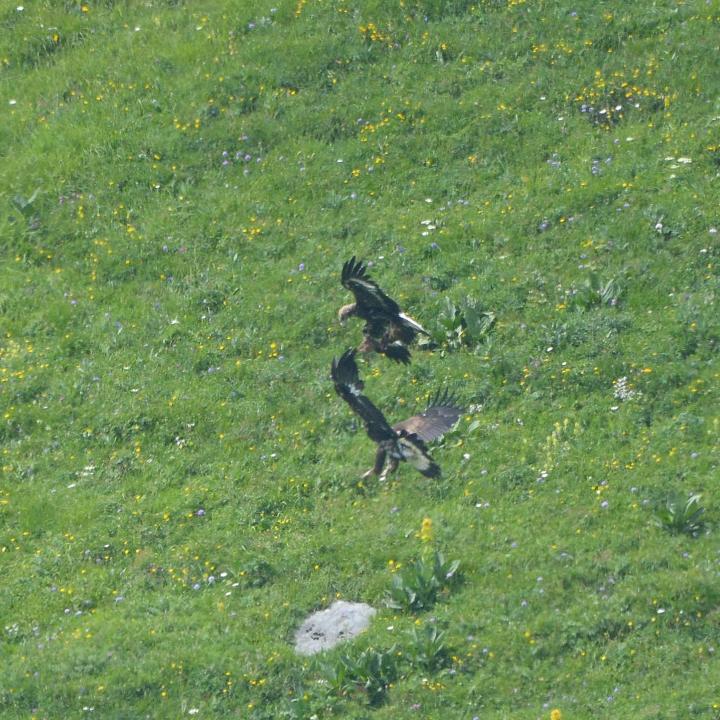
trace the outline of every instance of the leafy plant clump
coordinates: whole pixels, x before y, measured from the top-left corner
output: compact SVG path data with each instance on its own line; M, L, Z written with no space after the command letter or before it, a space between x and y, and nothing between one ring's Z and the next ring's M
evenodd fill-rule
M333 660L320 662L319 668L321 676L329 691L339 697L364 698L370 706L380 705L385 700L388 689L398 676L399 670L396 648L393 646L385 650L368 647L357 653L344 653Z
M579 288L573 289L568 300L568 306L577 311L586 311L596 307L617 307L622 294L621 284L615 279L603 281L597 273L591 272Z
M683 534L698 537L705 527L706 522L702 519L706 509L701 505L702 494L694 494L685 500L680 495L672 495L657 506L654 512L654 521L657 526L673 534Z
M406 642L383 649L372 646L361 649L353 649L334 657L320 659L317 664L323 696L362 701L376 708L387 700L388 692L397 679L415 670L420 670L424 673L436 673L442 671L452 663L451 651L446 640L446 632L433 622L419 626L415 626L404 634Z
M387 595L386 601L389 607L411 612L415 612L431 608L437 601L440 594L449 592L459 581L458 571L460 564L459 560L448 562L439 551L435 551L432 560L420 559L414 562L404 570L393 576L392 586Z
M411 663L427 672L434 672L446 667L451 659L451 653L446 641L446 632L438 627L436 623L430 623L419 627L414 627L407 633L408 641L407 653Z
M442 308L437 317L435 325L430 330L430 338L424 338L424 343L452 350L457 350L463 347L474 348L481 344L489 342L490 332L496 320L495 313L483 309L474 298L467 296L456 305L448 296L444 298Z

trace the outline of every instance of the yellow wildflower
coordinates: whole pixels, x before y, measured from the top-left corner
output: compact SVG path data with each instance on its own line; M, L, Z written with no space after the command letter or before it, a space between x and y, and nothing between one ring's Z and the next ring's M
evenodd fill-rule
M423 542L428 542L432 540L433 531L431 518L425 517L422 522L421 527L419 532L416 536Z

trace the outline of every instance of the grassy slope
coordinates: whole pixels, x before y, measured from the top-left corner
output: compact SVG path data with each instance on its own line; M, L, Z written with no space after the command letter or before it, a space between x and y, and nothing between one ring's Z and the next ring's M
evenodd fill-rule
M712 519L718 457L717 182L718 9L705 3L366 2L234 3L156 2L4 4L0 15L0 108L2 274L2 478L0 486L4 717L81 717L90 706L102 717L176 716L197 708L201 717L330 716L400 718L452 713L455 718L547 717L552 706L568 717L717 718L718 556L713 534L675 537L652 525L651 504L671 492L701 491ZM446 474L432 485L405 467L388 487L357 486L372 450L326 380L330 358L358 339L359 327L337 327L339 264L352 253L375 260L374 275L423 322L432 325L446 298L475 297L499 319L480 351L417 352L409 370L377 362L363 368L369 395L393 418L402 417L442 382L458 389L475 408L436 456ZM389 560L406 564L424 551L416 534L424 517L432 518L435 546L463 562L465 583L431 612L446 627L455 658L450 669L432 676L408 666L379 709L322 692L313 663L295 658L288 641L303 615L339 596L380 604L390 583ZM411 615L385 610L362 642L407 653ZM586 286L591 272L623 289L618 306L596 305ZM637 395L623 402L613 396L613 382L625 376ZM23 213L11 201L40 189Z

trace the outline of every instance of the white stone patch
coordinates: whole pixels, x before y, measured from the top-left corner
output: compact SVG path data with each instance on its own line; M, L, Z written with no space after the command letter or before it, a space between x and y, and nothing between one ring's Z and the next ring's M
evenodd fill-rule
M301 655L311 655L331 648L342 642L349 640L367 629L371 619L376 614L376 609L365 603L356 603L344 601L336 601L327 609L313 613L305 619L295 635L295 652Z

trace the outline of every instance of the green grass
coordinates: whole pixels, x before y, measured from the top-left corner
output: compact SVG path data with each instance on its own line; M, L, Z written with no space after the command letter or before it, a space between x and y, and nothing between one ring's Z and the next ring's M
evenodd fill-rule
M718 7L706 2L367 1L318 0L266 3L160 1L0 4L0 381L2 465L0 484L2 718L159 717L338 718L548 718L555 708L568 718L718 719L720 709L717 465L719 448L718 191ZM328 381L330 359L359 340L360 324L338 325L335 312L347 299L338 271L351 254L374 262L372 275L442 342L434 351L417 349L409 369L375 359L360 368L368 394L393 422L417 411L438 386L447 385L466 401L469 413L433 453L445 475L431 483L406 466L386 485L359 480L372 461L373 446ZM293 655L292 635L304 616L338 598L370 602L380 609L368 634L317 661ZM444 589L430 610L393 610L385 604L395 577L432 551L460 564L462 581ZM703 525L694 535L657 521L658 507L679 507L700 493ZM474 338L452 336L450 308L490 320ZM346 664L351 679L328 682Z

